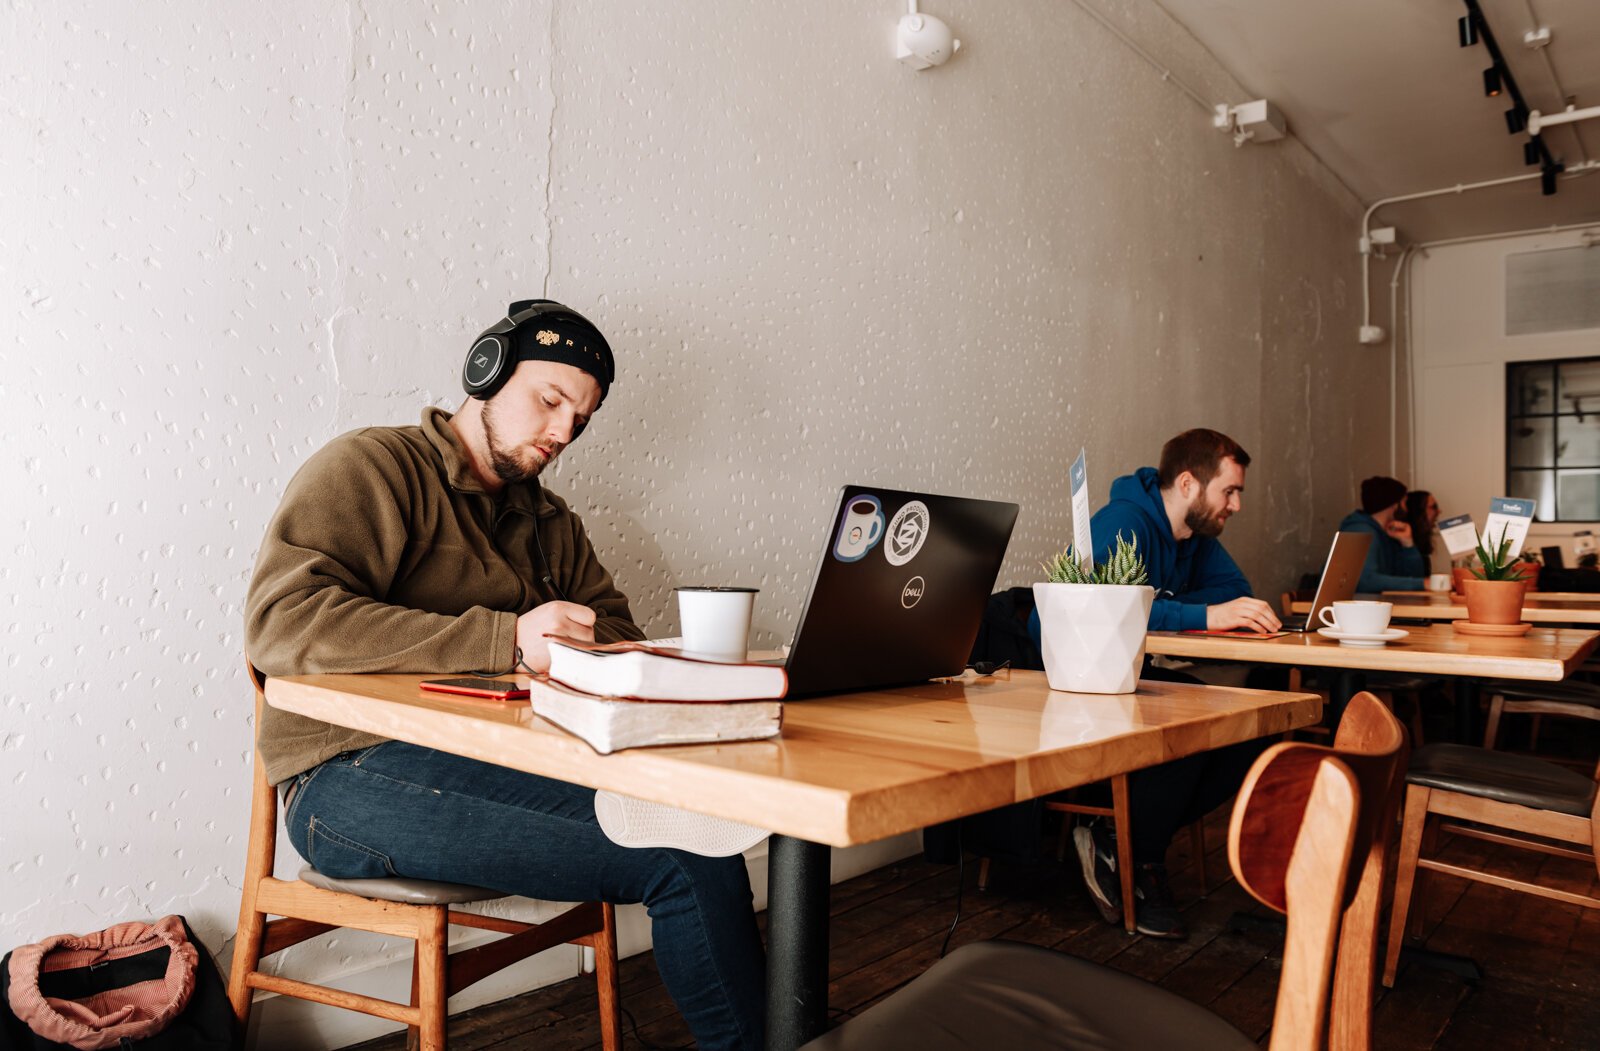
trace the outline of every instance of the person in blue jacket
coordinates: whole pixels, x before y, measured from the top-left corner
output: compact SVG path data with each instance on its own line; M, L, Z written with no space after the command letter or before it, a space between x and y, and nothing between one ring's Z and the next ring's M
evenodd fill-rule
M1134 538L1156 593L1149 621L1150 630L1238 630L1269 633L1282 627L1270 604L1253 597L1249 583L1218 540L1229 518L1240 511L1249 454L1228 436L1210 429L1192 429L1172 438L1163 446L1159 467L1144 467L1113 482L1109 502L1091 517L1091 535L1097 562L1107 558L1120 534ZM1188 935L1169 888L1165 864L1168 847L1178 831L1233 797L1264 742L1246 742L1142 770L1129 776L1129 790L1137 902L1134 919L1138 930L1150 936L1179 939ZM1120 925L1123 917L1114 838L1104 822L1093 822L1074 829L1077 851L1091 897L1107 922ZM1163 673L1147 664L1143 676L1198 681L1179 673ZM1038 611L1029 620L1030 635L1040 642Z
M1368 552L1358 584L1357 591L1372 593L1388 590L1421 590L1424 586L1429 569L1423 555L1416 547L1412 529L1403 512L1408 489L1401 481L1383 476L1374 476L1364 480L1360 486L1361 509L1350 512L1339 524L1338 531L1371 533L1374 538Z

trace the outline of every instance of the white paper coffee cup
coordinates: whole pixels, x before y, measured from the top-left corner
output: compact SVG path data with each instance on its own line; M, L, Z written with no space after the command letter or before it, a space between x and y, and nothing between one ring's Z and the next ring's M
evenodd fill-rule
M747 658L754 599L759 590L753 588L708 586L700 587L677 587L682 645L685 655L712 660L729 661L742 661Z
M1430 591L1444 592L1451 590L1453 583L1452 575L1445 573L1436 573L1428 576L1426 582L1426 589Z

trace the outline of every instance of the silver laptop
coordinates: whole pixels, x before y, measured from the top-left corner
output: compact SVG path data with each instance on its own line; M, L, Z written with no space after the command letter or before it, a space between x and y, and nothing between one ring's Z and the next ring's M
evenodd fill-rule
M1282 630L1296 632L1314 631L1323 626L1319 618L1320 610L1337 601L1346 601L1354 597L1372 540L1371 533L1338 532L1335 536L1309 613L1303 618L1295 616L1284 618Z

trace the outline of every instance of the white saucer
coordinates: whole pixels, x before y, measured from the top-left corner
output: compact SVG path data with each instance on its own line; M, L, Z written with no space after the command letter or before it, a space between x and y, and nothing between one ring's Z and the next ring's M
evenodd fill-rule
M1357 647L1380 647L1389 642L1408 636L1409 631L1392 627L1378 634L1363 634L1339 632L1332 628L1324 627L1318 629L1318 634L1338 641L1341 645Z

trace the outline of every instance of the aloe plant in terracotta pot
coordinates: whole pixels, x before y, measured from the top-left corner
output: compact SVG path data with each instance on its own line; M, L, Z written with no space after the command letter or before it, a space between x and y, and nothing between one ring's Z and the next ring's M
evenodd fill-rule
M1475 624L1512 625L1520 623L1525 586L1521 564L1509 554L1510 544L1503 529L1499 541L1480 542L1476 549L1479 566L1464 583L1468 621Z
M1093 693L1120 694L1134 692L1144 658L1146 633L1154 596L1143 558L1137 553L1137 540L1126 540L1119 532L1115 549L1104 563L1086 571L1070 546L1043 565L1048 580L1033 584L1041 628L1041 646L1049 687L1054 690Z

